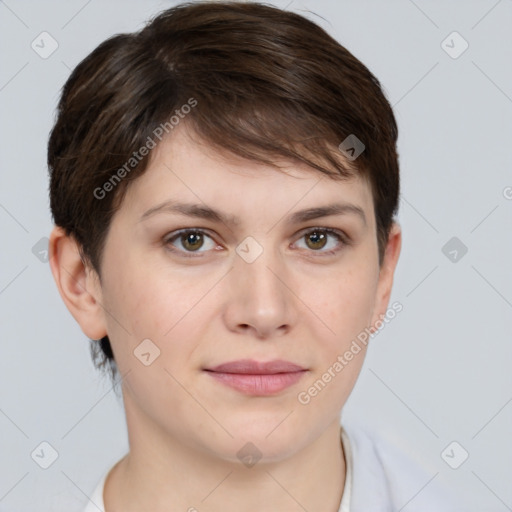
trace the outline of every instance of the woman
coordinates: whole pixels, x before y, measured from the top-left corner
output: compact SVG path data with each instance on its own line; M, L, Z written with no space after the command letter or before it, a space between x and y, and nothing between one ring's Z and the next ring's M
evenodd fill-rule
M389 474L392 464L360 430L348 432L340 424L341 411L359 375L370 336L401 306L388 304L401 243L400 228L394 220L399 194L397 128L393 112L377 80L364 65L315 24L301 16L260 3L199 3L179 5L160 14L138 33L116 35L100 45L76 67L64 88L49 143L50 197L55 226L50 239L50 263L61 296L85 334L93 340L113 378L120 372L130 447L129 453L103 475L85 510L124 511L343 511L394 510L404 505L399 474ZM425 483L421 469L405 465L401 470ZM443 510L441 496L431 496L428 510Z

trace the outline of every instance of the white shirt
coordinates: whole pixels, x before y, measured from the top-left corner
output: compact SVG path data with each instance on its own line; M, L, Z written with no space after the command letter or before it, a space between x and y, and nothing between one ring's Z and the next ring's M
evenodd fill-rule
M425 486L434 477L409 455L393 445L371 437L362 428L349 428L341 425L340 432L346 463L346 470L344 490L338 512L393 512L400 509L410 502L410 510L417 512L450 512L456 509L454 498L446 490L433 485ZM103 494L105 481L112 467L101 478L92 494L84 512L105 512ZM419 490L418 497L414 496Z

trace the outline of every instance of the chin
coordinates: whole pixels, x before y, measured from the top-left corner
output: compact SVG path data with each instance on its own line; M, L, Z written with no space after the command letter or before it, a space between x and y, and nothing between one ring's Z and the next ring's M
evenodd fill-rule
M228 441L231 447L229 460L237 463L244 456L261 458L261 462L274 463L288 458L303 445L307 443L309 433L301 429L291 419L286 417L288 413L258 421L243 421L235 428L229 430L234 437ZM233 450L236 454L236 459L232 457Z

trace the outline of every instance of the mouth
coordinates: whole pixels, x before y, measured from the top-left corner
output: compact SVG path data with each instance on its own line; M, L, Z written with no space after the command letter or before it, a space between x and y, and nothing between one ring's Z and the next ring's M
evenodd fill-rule
M277 360L266 362L261 362L245 359L221 364L212 368L207 368L203 370L217 381L242 393L255 396L264 396L273 395L280 392L297 383L304 375L308 370L300 366L290 362L281 360Z

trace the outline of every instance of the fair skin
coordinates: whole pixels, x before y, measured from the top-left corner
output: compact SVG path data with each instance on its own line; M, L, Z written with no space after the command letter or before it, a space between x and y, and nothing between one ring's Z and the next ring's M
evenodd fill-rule
M370 327L386 313L401 242L400 227L393 225L382 266L379 266L374 208L369 184L359 177L337 181L303 165L282 162L284 173L266 165L222 154L193 139L183 124L155 149L147 171L131 184L121 206L112 219L101 260L101 277L82 263L75 242L56 227L50 238L51 268L63 300L85 334L93 340L109 335L122 381L130 450L109 474L104 493L106 512L151 510L155 512L174 510L209 512L315 511L338 512L346 469L340 438L340 413L358 377L364 358L364 348L306 405L296 397L319 379L364 329ZM265 395L243 393L213 378L205 369L241 358L265 362L280 358L303 367L299 381L278 392ZM145 212L169 200L199 204L238 218L233 224L175 213L165 208L142 217ZM352 205L341 214L291 222L294 212L338 203ZM133 353L146 338L159 348L161 354L147 367ZM262 455L254 466L246 467L236 453L250 441ZM250 263L236 252L238 245L253 254L258 246L244 244L247 236L255 240L264 251ZM330 228L346 234L348 244L327 233L321 240L312 228ZM203 229L202 237L184 236L169 240L177 229Z

